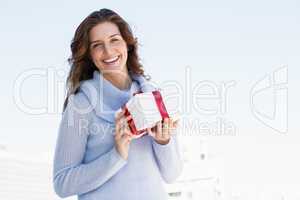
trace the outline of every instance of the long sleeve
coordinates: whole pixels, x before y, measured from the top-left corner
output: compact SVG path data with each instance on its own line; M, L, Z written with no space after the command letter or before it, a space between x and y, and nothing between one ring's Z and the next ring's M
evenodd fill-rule
M64 111L60 125L55 151L53 173L53 179L54 189L57 195L63 198L73 195L78 195L86 193L99 187L115 174L128 162L122 158L114 147L113 147L106 153L89 163L83 163L88 136L88 130L86 126L89 119L89 113L83 113L86 111L80 110L83 112L79 112L77 106L88 105L88 102L86 98L83 94L77 94L74 98L75 104L70 101L67 106L66 110Z
M162 176L166 183L171 183L175 181L177 177L181 174L183 167L183 163L181 154L178 143L177 134L172 134L169 143L164 145L158 144L153 138L152 144L155 155L160 172Z

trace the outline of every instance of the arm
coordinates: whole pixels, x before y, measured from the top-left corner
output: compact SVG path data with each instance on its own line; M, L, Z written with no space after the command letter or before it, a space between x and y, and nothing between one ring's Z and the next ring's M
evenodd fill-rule
M181 173L183 166L183 164L180 151L179 150L178 140L176 134L172 134L168 143L164 145L158 144L153 138L152 140L152 144L155 155L160 172L162 176L166 183L171 183L175 181Z
M88 123L89 121L89 113L78 112L78 105L89 105L86 97L82 94L77 94L74 98L75 105L71 100L68 104L63 114L59 129L54 158L53 179L54 188L57 195L63 198L68 196L86 193L99 187L120 170L125 165L127 161L121 157L114 147L106 153L90 163L82 163L84 157L88 134L88 130L86 126L83 126L83 122Z

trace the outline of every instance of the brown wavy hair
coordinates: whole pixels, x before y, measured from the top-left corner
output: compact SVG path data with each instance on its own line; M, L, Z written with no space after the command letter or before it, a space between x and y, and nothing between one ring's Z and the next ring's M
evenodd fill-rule
M106 22L110 22L116 24L120 31L121 35L125 41L127 45L128 51L128 57L126 62L128 69L131 73L145 76L144 71L137 52L138 43L137 42L137 38L134 37L131 29L127 22L120 16L115 12L109 9L104 8L93 12L84 19L78 27L75 32L75 34L71 43L71 51L72 53L68 61L71 67L66 81L67 87L67 96L64 102L63 111L64 111L68 103L68 99L71 94L75 94L79 91L80 81L87 80L93 78L93 72L98 69L93 62L90 57L89 52L89 47L90 43L89 38L89 33L92 28L100 23Z

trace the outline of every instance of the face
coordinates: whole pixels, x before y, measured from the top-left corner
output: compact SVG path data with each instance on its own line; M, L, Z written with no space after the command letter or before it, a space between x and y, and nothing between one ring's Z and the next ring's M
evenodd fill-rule
M118 27L114 23L108 22L104 22L99 24L92 28L89 34L89 38L90 44L89 43L90 54L93 61L96 66L100 71L111 70L116 70L127 71L126 61L128 56L127 49L127 45L125 41L122 37Z

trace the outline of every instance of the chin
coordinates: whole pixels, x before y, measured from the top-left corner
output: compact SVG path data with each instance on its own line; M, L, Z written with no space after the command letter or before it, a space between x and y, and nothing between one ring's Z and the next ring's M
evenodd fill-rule
M105 69L102 68L103 71L104 69L104 72L110 73L114 74L112 73L118 73L115 75L119 74L119 75L123 73L123 71L121 67L119 66L112 66L108 67L103 68Z

